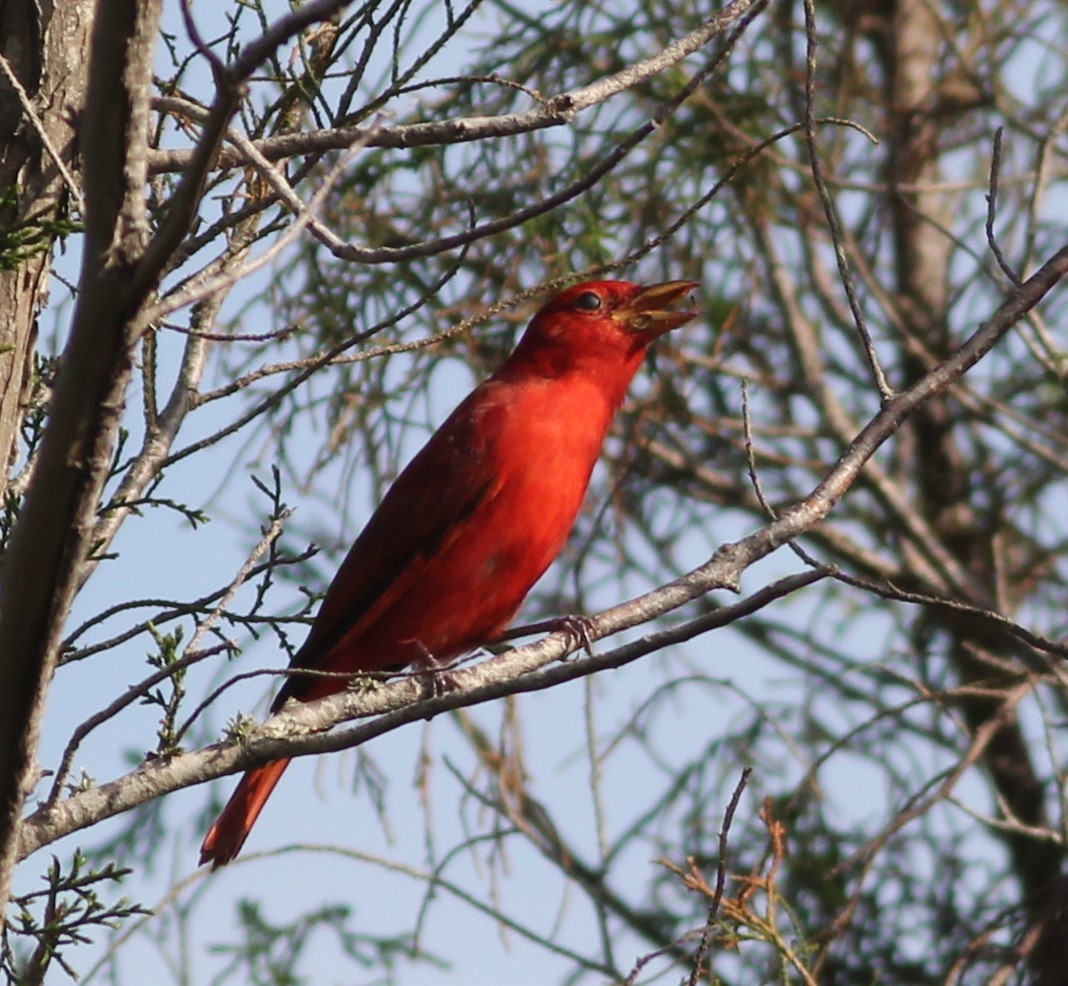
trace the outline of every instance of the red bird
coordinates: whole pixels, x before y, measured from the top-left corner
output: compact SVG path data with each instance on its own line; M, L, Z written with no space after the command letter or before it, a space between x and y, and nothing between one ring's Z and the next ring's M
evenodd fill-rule
M683 279L644 287L618 280L583 283L561 292L539 310L513 353L500 369L463 401L397 479L353 545L327 592L310 634L290 666L352 675L452 660L501 634L527 594L563 547L575 521L611 421L652 340L692 319L697 312L666 307L698 286ZM220 866L235 858L289 761L282 759L248 771L202 843L200 861ZM271 705L274 714L289 700L312 701L344 689L345 679L295 675L288 678Z

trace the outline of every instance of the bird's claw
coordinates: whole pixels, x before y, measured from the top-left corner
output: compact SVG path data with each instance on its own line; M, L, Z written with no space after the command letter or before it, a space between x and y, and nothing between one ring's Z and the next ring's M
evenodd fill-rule
M559 618L559 624L556 630L568 633L575 638L575 642L589 657L593 657L593 644L595 639L596 621L591 617L580 614L571 614Z
M448 662L438 660L423 644L419 643L420 656L414 663L416 667L416 672L427 684L429 693L426 698L439 698L448 693L459 690L460 685L449 668Z
M577 645L589 656L593 656L593 643L597 636L596 620L592 617L579 614L571 614L521 626L499 634L492 641L498 643L522 637L561 632L569 634ZM565 660L568 655L566 654L560 659Z
M429 686L429 698L439 698L449 693L459 690L461 686L451 671L441 667L427 668L424 674Z

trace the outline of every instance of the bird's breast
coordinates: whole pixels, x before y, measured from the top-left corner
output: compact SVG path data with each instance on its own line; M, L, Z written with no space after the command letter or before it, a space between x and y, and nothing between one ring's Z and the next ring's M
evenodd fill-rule
M497 571L520 559L540 575L564 545L580 509L611 418L612 410L598 389L579 383L569 387L547 385L526 387L504 407L493 430L492 456L498 469L498 493L487 505L492 525L501 532L501 539L495 550L486 550L487 570Z
M466 649L502 629L514 616L526 595L563 548L578 514L611 417L611 408L595 393L556 393L553 388L531 386L497 396L477 413L473 433L478 436L477 467L494 473L493 490L464 525L464 534L433 559L432 569L445 577L435 579L434 597L413 586L425 630L433 629L434 640L423 641L430 651Z

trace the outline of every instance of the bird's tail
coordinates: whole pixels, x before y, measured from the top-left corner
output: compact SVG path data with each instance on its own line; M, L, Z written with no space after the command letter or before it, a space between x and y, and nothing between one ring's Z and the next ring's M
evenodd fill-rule
M200 852L200 866L211 861L215 869L233 860L239 852L267 800L289 763L289 759L281 759L246 772L235 791L204 839Z

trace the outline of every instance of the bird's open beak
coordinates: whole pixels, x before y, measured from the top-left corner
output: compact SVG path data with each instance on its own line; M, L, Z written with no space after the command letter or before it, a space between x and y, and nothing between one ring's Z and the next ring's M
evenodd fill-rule
M694 309L672 310L667 307L679 298L690 293L698 287L698 283L690 280L677 280L657 284L643 288L632 298L613 312L614 318L624 323L629 330L657 337L686 323L699 313Z

